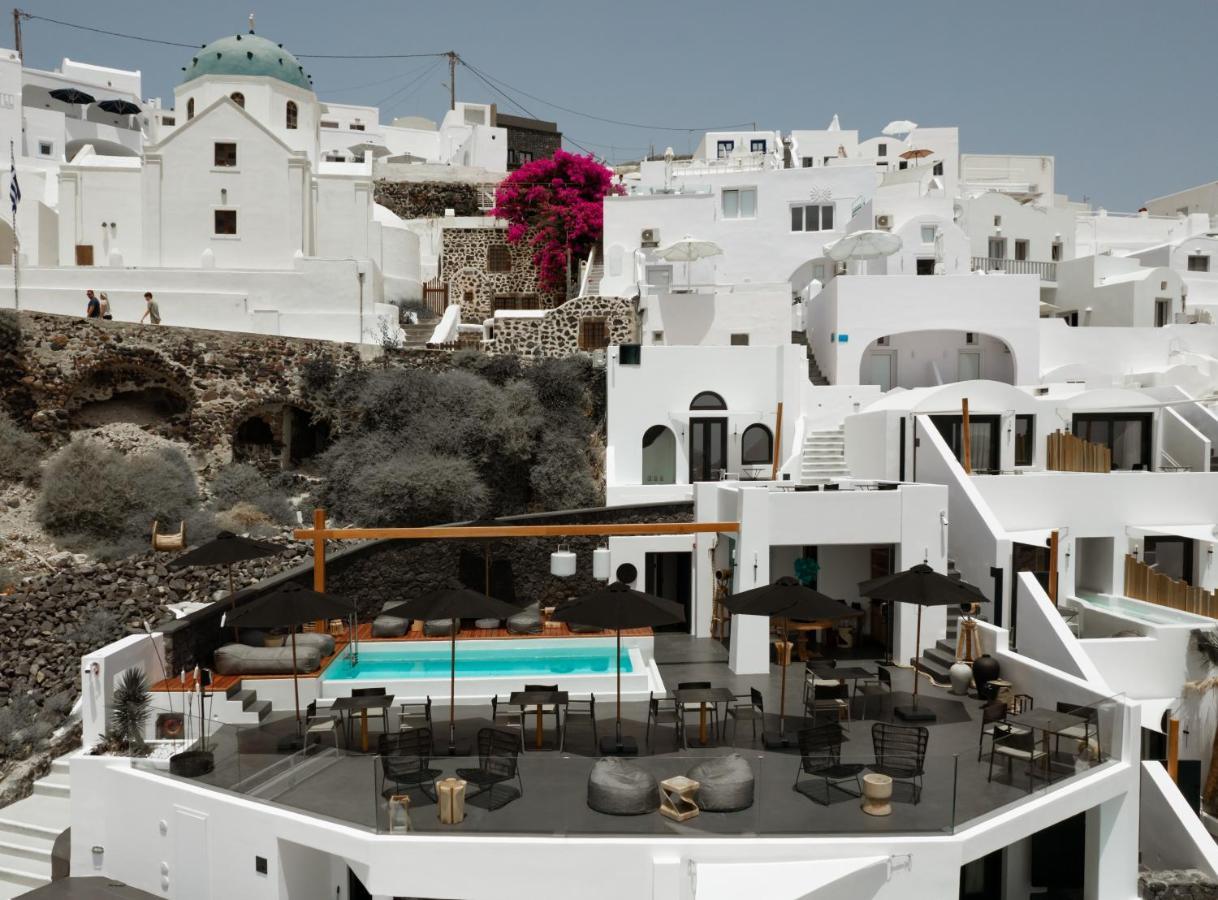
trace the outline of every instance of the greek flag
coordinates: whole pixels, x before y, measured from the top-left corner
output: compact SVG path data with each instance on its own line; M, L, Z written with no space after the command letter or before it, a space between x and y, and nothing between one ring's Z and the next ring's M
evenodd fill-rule
M18 204L21 198L21 193L18 181L18 178L15 166L15 160L11 155L11 173L9 194L10 198L13 216L15 217L17 210Z

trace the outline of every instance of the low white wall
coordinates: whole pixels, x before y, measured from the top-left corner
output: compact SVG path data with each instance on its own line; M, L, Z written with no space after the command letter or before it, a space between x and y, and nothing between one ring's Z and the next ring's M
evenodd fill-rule
M1154 870L1193 868L1199 869L1212 879L1218 878L1218 846L1201 821L1196 811L1192 809L1168 775L1165 767L1159 761L1146 761L1141 764L1139 846L1142 864Z
M1179 414L1175 409L1164 407L1160 420L1162 424L1162 449L1178 465L1187 467L1191 472L1209 472L1212 442Z
M1069 631L1064 620L1034 576L1028 572L1019 572L1015 584L1015 599L1018 609L1018 621L1017 638L1020 652L1069 674L1097 685L1104 685L1106 681L1099 670L1080 647L1079 642Z
M128 669L137 668L143 672L149 686L168 677L163 667L164 653L163 636L158 632L151 635L143 634L130 635L81 657L81 696L82 742L86 747L94 744L106 731L113 708L113 694L119 679ZM176 710L171 708L171 699L154 693L144 737L154 737L157 712L181 711L180 705Z

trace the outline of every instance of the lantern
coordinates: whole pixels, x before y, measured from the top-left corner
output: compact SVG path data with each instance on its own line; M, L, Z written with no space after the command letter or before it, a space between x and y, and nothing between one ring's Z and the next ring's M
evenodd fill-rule
M595 548L592 555L593 559L592 563L593 577L598 580L609 581L611 569L610 560L610 552L609 548L605 546Z
M567 547L560 545L558 549L551 554L551 574L558 577L570 577L576 573L576 554Z

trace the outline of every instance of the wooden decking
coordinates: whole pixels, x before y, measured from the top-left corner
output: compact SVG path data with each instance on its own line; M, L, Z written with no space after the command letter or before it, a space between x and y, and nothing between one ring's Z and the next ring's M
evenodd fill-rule
M552 623L537 634L514 634L503 628L489 629L463 628L458 635L458 640L498 640L502 639L523 640L543 638L601 638L614 636L614 631L583 633L572 632L565 623ZM426 636L420 631L397 637L371 637L371 622L358 625L358 641L363 642L450 642L450 636ZM245 677L261 679L292 679L292 674L276 674L224 675L214 674L210 690L217 693L226 692L238 686ZM187 673L184 681L179 676L151 684L150 690L181 692L198 690L193 674ZM335 637L335 653L322 658L321 665L315 672L299 673L298 678L315 678L320 676L334 659L342 653L349 641L349 636L345 633ZM651 627L622 630L622 637L644 637L653 635Z

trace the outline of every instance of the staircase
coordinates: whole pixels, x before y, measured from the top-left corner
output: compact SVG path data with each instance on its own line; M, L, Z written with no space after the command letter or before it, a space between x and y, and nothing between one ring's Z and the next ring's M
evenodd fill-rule
M600 288L604 275L604 265L600 262L595 262L587 273L586 283L583 292L582 296L598 296L600 292Z
M826 482L834 478L848 477L849 473L844 456L844 429L840 427L834 429L815 430L806 433L802 449L800 483L807 484Z
M255 690L244 688L239 680L227 688L222 699L218 693L210 696L208 702L209 719L215 724L256 725L264 721L272 710L271 700L259 700ZM172 691L152 691L154 708L181 712L191 701L191 695ZM198 716L197 703L192 714Z
M808 377L810 382L816 386L825 386L829 385L829 381L822 373L810 347L807 352L808 356Z
M424 347L430 338L435 327L435 321L419 324L403 324L401 328L405 335L403 345L407 349L420 349Z
M950 683L949 668L955 663L958 632L958 624L961 613L958 607L949 605L946 609L947 618L946 637L937 641L934 647L926 648L918 662L918 668L929 675L936 684L945 685ZM949 560L949 576L959 580L961 574L954 570L954 564ZM984 621L984 617L979 615L975 617L978 621Z
M70 798L69 766L66 756L55 760L48 775L34 783L32 795L0 810L0 900L10 900L51 882L52 853L56 839L70 826Z
M257 724L262 722L270 715L272 708L271 700L259 700L255 691L251 689L244 689L241 682L237 682L226 690L226 700L230 707L234 704L239 704L241 712L237 714L236 719L225 719L225 723L238 724Z

